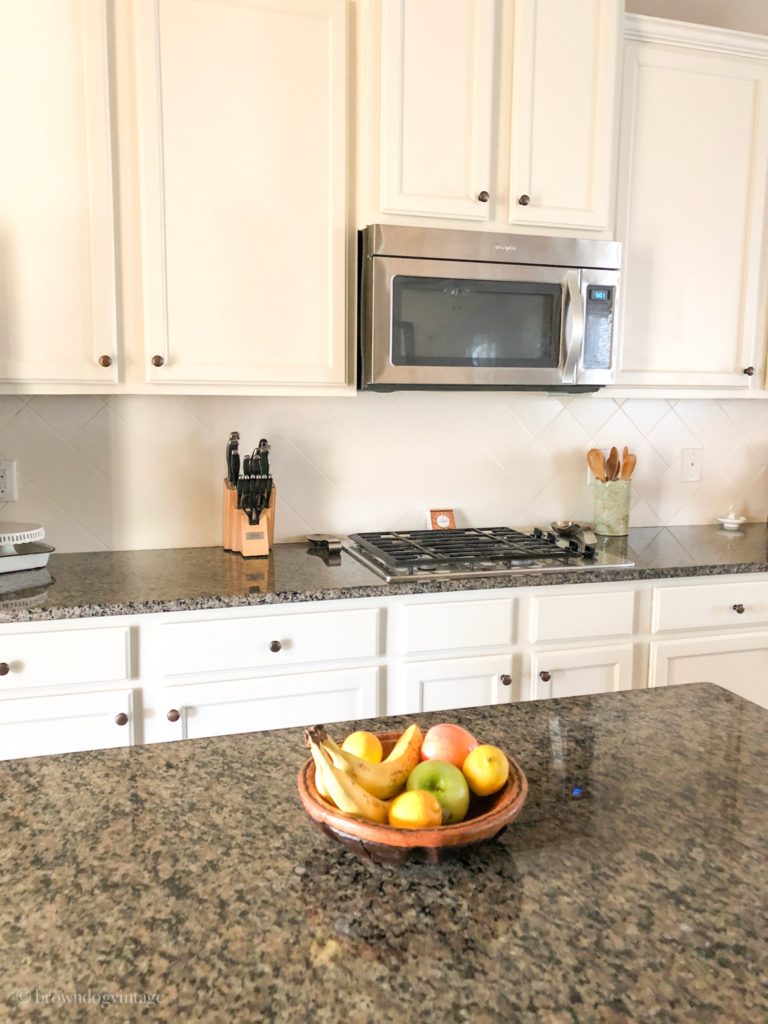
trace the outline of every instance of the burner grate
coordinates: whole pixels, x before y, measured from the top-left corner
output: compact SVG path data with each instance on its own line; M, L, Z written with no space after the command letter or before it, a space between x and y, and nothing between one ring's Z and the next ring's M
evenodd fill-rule
M566 563L572 560L574 552L542 539L524 534L507 527L473 528L436 531L431 530L352 534L349 539L369 554L393 570L433 569L455 565L500 563L512 566L543 559Z

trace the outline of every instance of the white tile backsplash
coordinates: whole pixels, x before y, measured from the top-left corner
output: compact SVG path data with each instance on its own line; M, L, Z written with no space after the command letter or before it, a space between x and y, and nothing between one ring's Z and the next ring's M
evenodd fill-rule
M401 393L388 395L360 394L352 398L287 398L34 396L31 400L0 396L0 457L18 459L20 500L3 508L4 519L40 521L50 540L61 551L216 545L219 541L220 492L227 432L239 429L244 451L265 435L272 443L272 464L279 495L276 534L280 540L296 539L307 533L421 527L427 507L455 507L458 525L521 525L559 518L591 519L591 492L586 478L585 453L590 446L628 445L639 454L633 488L632 525L709 523L731 507L755 520L768 517L768 402L744 400L613 400L602 397L523 395L504 393ZM680 448L693 446L703 449L703 480L693 485L680 482Z

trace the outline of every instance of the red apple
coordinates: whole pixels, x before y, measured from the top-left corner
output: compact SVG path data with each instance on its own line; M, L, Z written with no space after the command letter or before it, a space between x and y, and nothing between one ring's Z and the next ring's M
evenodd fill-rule
M461 769L468 754L478 745L478 741L465 729L455 724L444 723L431 727L427 732L424 738L421 749L421 760L439 760L448 762Z

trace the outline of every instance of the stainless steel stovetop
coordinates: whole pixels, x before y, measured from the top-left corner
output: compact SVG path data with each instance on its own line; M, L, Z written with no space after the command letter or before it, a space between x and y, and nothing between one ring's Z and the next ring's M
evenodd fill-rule
M529 534L503 527L446 530L398 531L352 534L343 545L343 549L388 582L408 582L457 578L571 571L607 570L633 567L634 562L598 551L578 526L564 532L535 529Z

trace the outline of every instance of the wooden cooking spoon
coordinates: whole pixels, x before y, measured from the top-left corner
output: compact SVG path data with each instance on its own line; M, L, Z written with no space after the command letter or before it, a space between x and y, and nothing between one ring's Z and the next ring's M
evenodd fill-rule
M588 451L587 456L588 467L598 481L605 482L606 478L606 465L603 453L599 450L594 448Z
M621 464L620 479L625 481L630 479L634 471L636 465L637 459L636 455L627 452L625 447L625 455Z
M606 464L606 479L609 481L613 481L617 479L619 471L619 455L616 447L612 447L610 450L609 457Z

